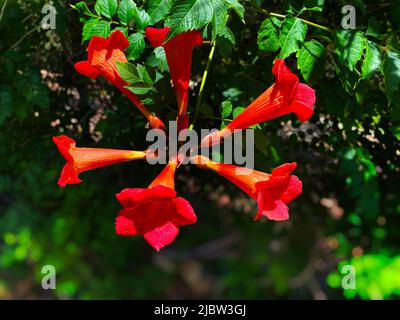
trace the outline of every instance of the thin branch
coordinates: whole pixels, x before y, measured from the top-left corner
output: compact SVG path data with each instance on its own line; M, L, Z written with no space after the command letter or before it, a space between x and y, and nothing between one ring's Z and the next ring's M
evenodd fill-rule
M5 0L5 1L2 7L0 14L0 22L2 19L4 14L5 8L7 4L7 1L9 0Z
M208 59L203 75L199 91L199 93L196 105L195 112L193 120L191 127L193 127L197 121L200 109L202 103L202 99L206 82L210 67L212 61L214 56L216 46L216 42L214 41L213 40L211 47L210 53L209 54Z

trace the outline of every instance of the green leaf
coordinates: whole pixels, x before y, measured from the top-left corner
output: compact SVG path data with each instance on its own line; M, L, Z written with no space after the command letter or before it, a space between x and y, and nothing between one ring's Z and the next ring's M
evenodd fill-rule
M235 119L239 114L245 110L245 108L243 107L236 107L233 112L233 119Z
M219 36L224 38L228 40L233 45L235 45L236 42L235 37L231 30L226 26L220 31Z
M339 63L347 67L352 71L355 69L357 63L361 58L363 54L365 46L365 39L362 32L354 30L342 30L336 33L336 48L335 52L338 57Z
M362 69L362 79L366 79L370 76L381 67L382 61L381 57L381 53L378 47L374 42L366 40L366 53L365 58L363 62Z
M162 20L168 14L171 9L173 4L173 0L150 0L148 6L148 10L147 10L149 15L151 24L154 24Z
M126 86L125 88L134 93L134 94L141 95L146 94L149 92L154 90L155 89L151 86L147 85L143 83L137 83L133 86Z
M129 83L129 85L125 87L132 92L140 95L148 93L150 91L155 91L154 84L158 78L158 74L155 70L140 64L135 65L131 63L127 62L118 62L117 67L122 79Z
M1 126L10 115L11 115L12 111L12 107L13 101L11 93L8 91L3 90L1 91L0 92L0 124Z
M95 10L99 16L100 15L101 15L110 19L114 16L117 11L118 1L116 0L97 0L95 6Z
M279 38L281 50L279 57L283 59L287 58L289 56L293 53L297 51L302 45L304 41L307 31L307 25L301 20L297 18L292 16L288 16L284 21L282 27L281 33Z
M164 48L160 46L160 47L155 48L154 51L155 56L159 63L159 68L162 72L165 71L169 71L169 68L167 60L166 55Z
M368 22L368 26L365 36L368 36L373 37L379 40L381 40L383 37L384 27L383 22L379 21L373 17L371 18L370 18Z
M325 1L323 0L304 0L303 7L303 8L301 11L301 12L308 11L322 12L324 5Z
M121 24L125 25L129 25L130 23L138 13L137 10L136 4L131 0L122 0L118 8L118 16L121 23Z
M141 78L139 76L137 69L135 65L131 63L121 62L117 62L117 68L120 75L123 80L130 84L133 83L138 83L142 82Z
M227 10L225 4L222 0L212 0L211 2L213 5L213 14L212 19L210 24L211 24L212 39L215 40L217 36L221 34L223 32L224 28L226 25L228 17Z
M189 30L200 29L205 26L212 21L214 14L214 9L213 2L216 0L178 0L173 7L170 15L166 24L168 26L172 28L170 32L167 41L176 35Z
M131 35L130 35L128 39L130 44L128 48L126 49L127 59L130 60L134 60L140 57L144 50L145 46L144 35L141 33L135 33Z
M245 10L242 4L237 0L224 0L228 9L233 9L237 14L239 16L243 23L245 23L245 17L244 19Z
M135 16L136 25L138 30L143 30L148 26L150 25L150 17L146 11L142 9L138 9L138 14L136 15Z
M263 21L260 28L258 32L258 37L257 41L258 45L260 51L270 52L274 52L279 50L280 46L279 37L279 32L282 24L281 20L275 17L269 17Z
M231 102L229 101L223 101L221 105L221 113L222 119L227 119L232 113L233 107Z
M326 51L323 45L314 39L304 43L303 47L297 52L297 64L298 68L301 72L305 80L308 81L313 73L315 69L317 62L324 56Z
M93 17L97 17L94 13L93 14L87 6L85 2L82 1L74 5L70 5L73 9L77 10L80 14L83 14L87 16Z
M110 22L102 20L98 20L97 18L92 18L85 23L82 34L83 41L89 40L94 36L99 36L105 38L109 37L110 31Z
M223 30L221 32L217 40L217 44L218 52L224 57L229 57L231 54L234 46L236 42L235 37L231 30L226 26L225 26Z
M386 95L390 103L393 103L398 106L400 105L400 53L388 51L386 55L384 61L384 75L385 79Z

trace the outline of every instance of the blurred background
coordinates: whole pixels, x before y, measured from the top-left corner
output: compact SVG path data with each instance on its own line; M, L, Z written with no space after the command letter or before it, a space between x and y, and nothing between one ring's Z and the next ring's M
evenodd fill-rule
M400 89L400 68L399 43L400 6L398 1L310 1L305 1L310 9L303 12L301 17L332 29L337 35L309 26L306 39L317 39L326 48L313 67L312 77L304 69L299 71L298 55L292 54L286 60L289 66L317 91L317 102L314 115L308 123L302 124L292 115L273 120L256 129L256 169L267 172L285 162L298 162L295 174L303 181L303 194L290 204L290 220L286 222L252 221L257 210L255 202L233 185L213 173L190 166L181 167L175 176L178 194L190 201L198 216L198 223L183 228L175 242L157 253L140 237L128 238L116 237L113 223L120 207L114 195L126 187L146 187L163 168L138 161L104 168L82 174L84 183L61 189L56 184L64 161L51 140L52 136L66 134L77 140L78 146L142 150L146 148L144 119L129 101L102 79L94 81L80 75L74 70L73 63L85 59L87 42L82 42L82 28L85 18L68 5L78 1L0 0L0 299L159 299L168 298L281 299L397 299L400 295L400 161ZM260 26L267 27L265 12L296 14L298 1L260 1L239 1L245 8L245 25L234 11L230 13L228 24L236 39L236 45L229 45L223 37L218 38L216 51L206 83L198 128L218 128L221 124L221 103L228 100L234 107L244 107L274 82L270 68L279 48L267 49ZM349 2L357 9L357 28L365 38L378 44L383 57L372 76L360 77L366 50L350 68L343 68L347 58L342 55L353 42L342 43L339 32L342 16L341 7ZM163 58L155 55L148 43L141 56L134 58L163 70L165 78L159 89L159 102L152 108L164 119L174 119L175 100ZM206 44L194 51L190 104L192 111L211 46ZM53 265L57 271L57 290L43 290L41 285L43 265ZM41 25L44 4L52 4L57 10L56 29L44 30ZM357 275L355 289L342 289L344 265L354 266ZM146 7L148 1L136 1L139 6ZM92 10L94 1L87 1L88 7Z

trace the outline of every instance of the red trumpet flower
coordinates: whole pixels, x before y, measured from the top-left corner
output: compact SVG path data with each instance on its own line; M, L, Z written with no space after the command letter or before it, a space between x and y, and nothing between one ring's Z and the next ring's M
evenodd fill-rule
M218 141L222 138L230 135L237 129L244 129L256 124L264 122L274 118L282 116L292 112L296 114L300 121L305 122L312 116L315 103L315 91L310 87L304 84L300 83L298 77L287 67L283 59L277 59L273 67L272 72L276 78L276 82L263 93L255 100L241 113L223 129L212 134L204 138L202 142L203 146L209 145L211 140Z
M53 137L53 141L62 155L67 160L67 164L63 168L58 183L59 187L64 187L68 184L77 184L83 181L79 179L78 175L82 172L114 164L133 160L144 159L146 156L146 152L108 149L90 148L77 148L74 140L64 135L62 136Z
M291 174L297 166L297 163L285 164L275 169L269 174L233 165L216 163L203 156L196 156L191 159L200 167L210 169L214 171L228 180L235 184L258 202L258 213L255 219L259 219L262 215L266 216L269 220L281 221L289 219L289 213L287 204L299 196L302 192L302 182L295 176Z
M122 79L118 71L116 63L119 62L127 62L127 59L123 51L130 45L124 34L120 31L116 29L107 39L97 36L93 36L89 43L88 50L88 60L79 62L75 64L75 69L80 73L95 80L100 75L106 79L116 87L135 104L148 120L151 127L154 128L165 129L163 122L158 118L150 113L138 96L125 88L129 84Z
M197 219L193 209L188 201L182 198L176 196L176 192L174 189L174 174L178 164L174 161L167 165L161 173L150 185L147 189L140 188L126 189L116 195L123 208L116 219L116 234L123 236L130 236L143 235L144 239L155 249L158 251L165 246L173 242L177 236L182 225L187 225L195 223Z
M170 30L168 27L160 29L149 27L146 30L146 36L154 47L162 46L165 51L172 79L178 103L178 126L183 129L187 125L186 112L188 100L188 91L190 76L192 61L192 52L194 47L202 45L203 40L200 31L189 31L178 35L165 43L164 42Z

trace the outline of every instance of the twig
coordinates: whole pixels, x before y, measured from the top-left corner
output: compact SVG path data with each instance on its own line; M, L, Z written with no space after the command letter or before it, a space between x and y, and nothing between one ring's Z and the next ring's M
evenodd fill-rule
M215 53L216 43L217 42L213 41L211 47L211 48L205 70L204 71L200 87L194 115L192 126L194 126L197 120L202 101L204 90L205 85L209 71L210 66L213 59L214 53Z
M2 20L4 13L6 5L8 0L5 0L5 1L2 7L0 14L0 22Z

